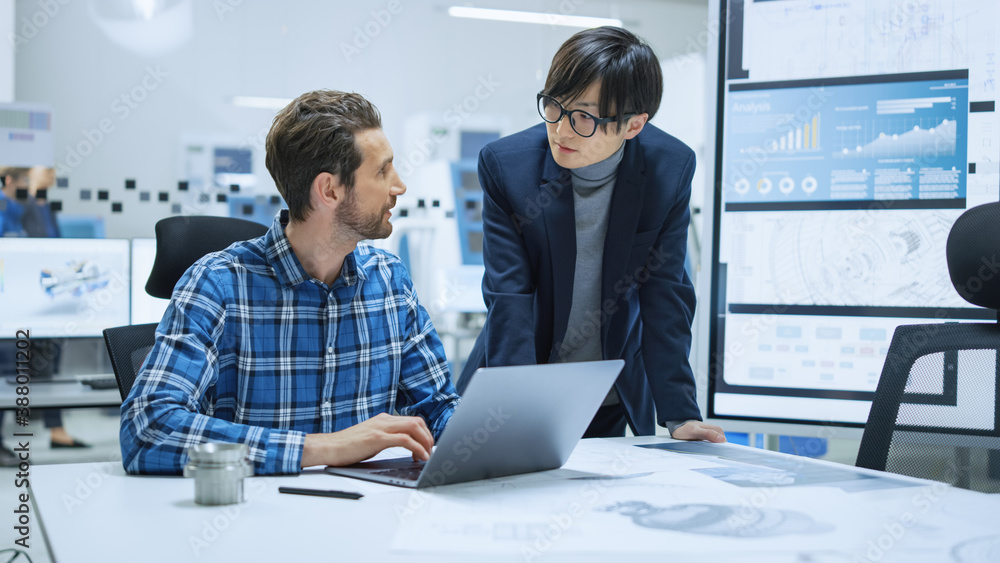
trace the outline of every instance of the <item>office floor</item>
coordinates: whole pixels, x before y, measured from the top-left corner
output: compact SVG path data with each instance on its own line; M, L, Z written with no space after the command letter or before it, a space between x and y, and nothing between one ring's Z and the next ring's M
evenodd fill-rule
M40 421L33 421L25 430L34 434L30 439L31 462L36 465L47 464L102 462L120 463L120 452L118 440L119 418L117 409L68 409L63 411L65 426L71 435L92 445L90 449L64 449L54 450L50 448L48 432ZM859 445L857 440L833 439L828 441L828 452L821 458L853 466ZM30 549L26 551L32 563L50 563L51 559L42 537L37 518L33 518L30 525ZM0 468L0 507L10 506L16 499L16 495L24 490L15 489L14 483L17 470L12 468ZM0 550L16 547L13 541L19 537L11 525L0 525ZM4 428L8 429L13 427L8 413ZM27 563L28 559L14 558L11 563ZM8 437L3 441L7 447L16 446ZM6 561L11 552L1 553Z

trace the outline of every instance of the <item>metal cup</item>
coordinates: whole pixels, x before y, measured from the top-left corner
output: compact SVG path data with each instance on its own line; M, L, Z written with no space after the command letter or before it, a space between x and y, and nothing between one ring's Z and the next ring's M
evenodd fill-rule
M249 449L246 444L220 443L212 443L197 444L188 449L189 462L184 468L184 477L195 477L195 503L205 505L224 505L240 503L244 500L243 479L253 475L253 468L248 459Z

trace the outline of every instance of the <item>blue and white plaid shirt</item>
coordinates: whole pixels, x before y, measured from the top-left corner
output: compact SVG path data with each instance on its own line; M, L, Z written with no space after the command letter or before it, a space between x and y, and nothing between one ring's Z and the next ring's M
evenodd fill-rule
M340 431L384 412L423 416L435 437L440 434L458 402L440 340L415 293L407 272L397 257L363 244L346 256L340 277L330 286L309 277L292 250L278 216L266 235L203 257L179 280L165 315L156 330L156 341L121 409L120 441L125 469L132 473L175 474L181 472L190 446L207 441L248 443L256 474L299 473L305 434Z

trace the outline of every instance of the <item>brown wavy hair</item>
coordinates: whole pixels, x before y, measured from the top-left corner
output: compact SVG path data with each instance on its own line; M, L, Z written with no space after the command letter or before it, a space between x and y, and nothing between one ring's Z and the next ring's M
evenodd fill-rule
M266 166L288 207L291 220L304 221L312 210L310 192L313 180L322 172L333 174L346 188L349 193L353 190L356 172L365 157L355 142L356 133L371 129L382 129L381 118L376 107L359 94L328 90L317 90L300 95L276 115L266 139Z

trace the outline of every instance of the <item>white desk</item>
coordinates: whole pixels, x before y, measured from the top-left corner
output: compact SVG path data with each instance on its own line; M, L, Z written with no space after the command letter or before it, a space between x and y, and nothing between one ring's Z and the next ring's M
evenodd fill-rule
M75 379L67 379L63 381L45 381L33 382L30 386L29 399L31 408L36 409L47 408L104 407L121 405L121 396L117 388L96 390L84 385ZM0 380L0 410L16 408L15 403L18 396L15 391L17 385L9 383L5 378Z
M32 542L41 542L40 530L43 526L55 562L100 561L435 561L672 561L831 562L866 561L869 552L881 561L979 561L966 558L977 549L1000 548L1000 498L903 478L907 485L853 493L831 486L760 487L734 486L704 472L723 474L739 465L712 466L707 457L636 448L628 444L670 442L659 437L583 441L566 467L556 471L416 492L312 472L297 476L252 478L247 481L245 503L227 507L203 507L193 503L194 482L187 479L126 476L119 462L31 467ZM598 510L639 494L650 505L662 507L672 504L751 505L771 514L800 514L771 529L808 524L810 531L741 539L738 527L703 527L696 533L633 524L629 516ZM278 485L358 491L367 495L360 501L278 494ZM512 519L547 524L555 531L544 545L517 538L517 530L497 524ZM776 467L856 472L854 468L763 451ZM572 504L537 505L565 492L583 508L567 518ZM604 464L601 472L617 479L578 479ZM0 512L10 515L13 493L5 493ZM663 459L672 460L662 472L653 467ZM483 538L483 524L495 526Z

